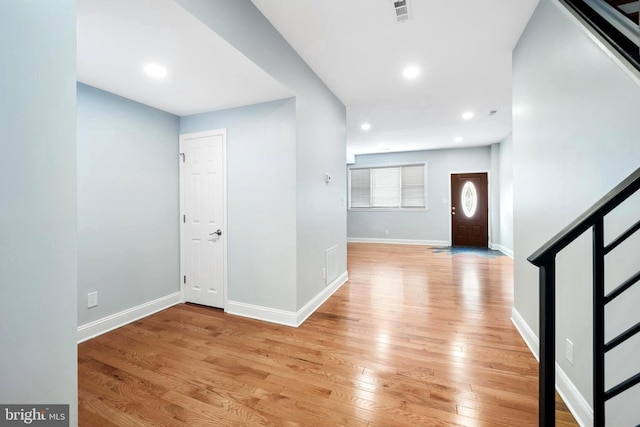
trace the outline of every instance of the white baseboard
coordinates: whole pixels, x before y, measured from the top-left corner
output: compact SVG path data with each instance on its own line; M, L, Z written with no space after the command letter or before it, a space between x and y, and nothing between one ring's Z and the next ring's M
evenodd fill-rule
M273 323L289 326L296 327L296 314L295 312L266 307L229 300L226 301L225 312L230 314Z
M556 362L556 389L559 394L574 417L577 423L582 427L593 427L593 422L594 418L593 409L578 390L558 364Z
M77 337L78 343L85 341L110 331L157 312L178 304L181 302L181 292L177 292L137 306L89 323L82 325L77 328Z
M513 250L507 248L499 244L496 244L492 243L489 245L491 249L500 251L501 252L512 259L514 258Z
M556 389L559 394L578 423L582 427L593 427L593 410L589 404L557 363L555 364L556 382ZM539 340L531 328L515 308L513 308L511 319L517 329L525 342L536 359L539 361Z
M539 340L537 336L529 326L522 316L521 316L514 306L512 312L511 320L534 356L538 362L539 360Z
M348 273L345 271L321 292L297 312L283 310L228 300L226 305L225 312L231 314L255 319L283 325L293 327L298 327L334 293L348 280Z
M339 289L342 285L348 281L348 272L346 271L340 275L323 290L297 312L297 322L296 326L299 326Z
M442 246L451 246L449 241L431 240L423 240L401 239L391 239L369 238L347 238L347 243L368 243L387 244L410 245L435 246L441 247Z

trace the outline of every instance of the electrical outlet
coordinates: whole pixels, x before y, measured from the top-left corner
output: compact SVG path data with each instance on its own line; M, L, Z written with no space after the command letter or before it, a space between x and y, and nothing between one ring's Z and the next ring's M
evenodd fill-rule
M98 305L98 296L97 292L93 292L88 294L88 308L90 308L94 307Z
M565 354L567 360L573 365L574 361L573 360L574 350L574 346L572 342L568 339L566 339L566 343Z
M384 232L385 235L389 235L389 230L387 229L385 229Z

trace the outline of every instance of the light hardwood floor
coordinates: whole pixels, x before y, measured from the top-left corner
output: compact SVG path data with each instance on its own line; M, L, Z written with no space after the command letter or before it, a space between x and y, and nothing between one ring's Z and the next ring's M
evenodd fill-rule
M227 315L218 310L192 305L179 305L79 345L79 420L81 426L217 426L269 425L274 426L537 426L537 363L511 323L513 262L505 256L491 258L470 254L452 254L420 246L349 244L348 268L351 279L298 329ZM560 400L557 412L558 425L577 425Z

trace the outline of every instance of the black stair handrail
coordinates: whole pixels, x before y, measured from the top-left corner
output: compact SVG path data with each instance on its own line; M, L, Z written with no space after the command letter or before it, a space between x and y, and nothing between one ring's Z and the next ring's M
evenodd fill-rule
M605 402L611 398L640 383L640 373L622 382L609 390L605 390L604 379L605 353L640 332L640 323L633 326L605 344L604 329L604 319L605 305L620 295L630 287L640 281L640 271L606 295L604 289L604 262L605 256L640 229L640 220L605 246L604 241L604 217L640 189L640 168L639 168L530 256L527 260L539 268L540 286L539 314L540 354L539 377L539 426L555 426L555 261L557 254L589 229L593 229L593 326L593 351L594 427L605 426Z

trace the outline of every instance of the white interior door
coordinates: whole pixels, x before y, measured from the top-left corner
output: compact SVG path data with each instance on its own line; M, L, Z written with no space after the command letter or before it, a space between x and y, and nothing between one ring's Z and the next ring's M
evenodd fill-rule
M226 158L225 154L226 134L224 130L181 135L180 139L181 171L181 261L183 296L185 301L224 309L225 304L226 272Z

